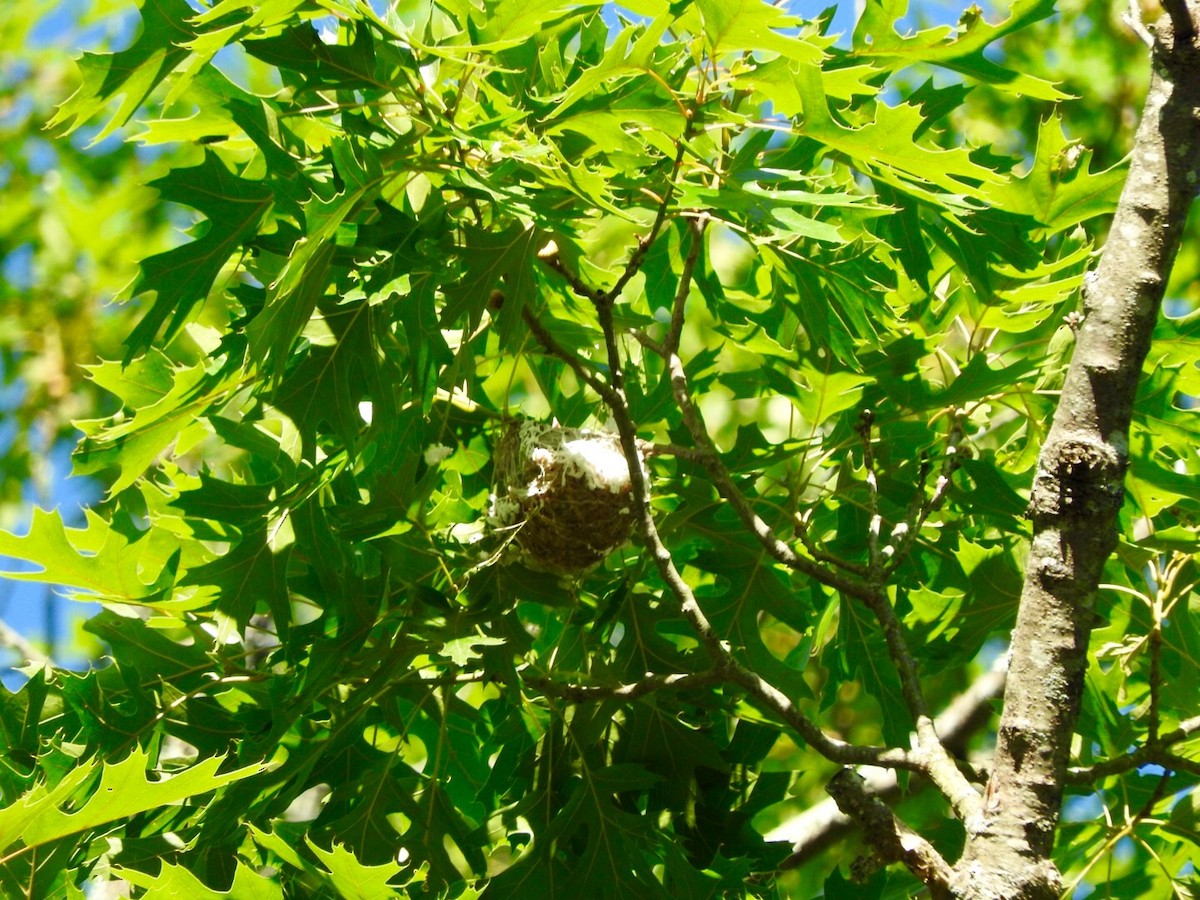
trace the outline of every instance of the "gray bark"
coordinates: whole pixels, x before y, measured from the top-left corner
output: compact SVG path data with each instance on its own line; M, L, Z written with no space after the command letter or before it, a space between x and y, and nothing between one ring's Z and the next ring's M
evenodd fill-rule
M1200 0L1176 0L1157 26L1151 84L1131 159L1129 174L1096 275L1084 291L1084 318L1054 420L1039 459L1030 505L1033 535L1015 632L994 765L978 820L967 822L967 846L952 876L952 894L964 900L1058 898L1062 881L1050 858L1086 668L1092 604L1104 564L1117 543L1116 519L1123 497L1129 427L1141 370L1200 172L1200 48L1197 44Z

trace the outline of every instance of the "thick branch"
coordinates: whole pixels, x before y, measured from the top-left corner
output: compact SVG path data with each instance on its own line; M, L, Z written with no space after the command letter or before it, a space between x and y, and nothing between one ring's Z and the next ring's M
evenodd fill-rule
M832 778L826 788L842 813L855 822L863 833L866 843L873 849L874 858L866 862L868 867L876 868L900 861L930 888L931 896L938 900L951 897L949 889L951 868L931 844L895 817L890 809L884 802L867 790L863 778L849 768L844 768Z
M936 729L948 751L958 756L965 755L969 738L987 725L992 716L991 703L1003 690L1007 669L1006 660L1001 659L994 668L978 678L936 718ZM768 841L785 840L793 843L793 852L779 867L785 869L800 866L855 829L854 823L838 809L835 801L831 798L820 802L782 823L765 837ZM899 798L901 791L896 771L874 769L865 772L866 789L886 802Z
M1049 898L1058 896L1062 881L1050 860L1074 728L1078 717L1094 598L1102 568L1116 543L1116 517L1122 503L1130 421L1142 366L1200 172L1200 47L1175 35L1195 34L1194 20L1200 17L1200 0L1178 0L1157 25L1152 79L1125 186L1094 281L1085 291L1085 315L1051 429L1039 458L1030 504L1033 534L1012 648L1011 664L993 772L986 791L984 816L968 825L967 845L956 871L956 895L965 898Z

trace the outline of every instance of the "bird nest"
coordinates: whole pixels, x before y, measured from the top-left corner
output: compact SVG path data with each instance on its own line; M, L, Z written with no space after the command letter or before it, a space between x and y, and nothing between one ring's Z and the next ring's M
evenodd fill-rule
M538 567L555 572L570 574L589 570L629 538L634 520L630 472L617 435L522 420L508 423L494 449L495 475L490 520L498 530L508 530L528 559Z

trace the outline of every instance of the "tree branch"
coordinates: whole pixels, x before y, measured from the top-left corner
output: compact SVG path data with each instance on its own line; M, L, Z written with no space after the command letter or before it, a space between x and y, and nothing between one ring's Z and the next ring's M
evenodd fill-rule
M1083 686L1093 602L1103 566L1116 544L1116 516L1122 504L1130 422L1142 367L1200 173L1200 50L1194 40L1200 2L1175 0L1157 24L1151 82L1125 185L1093 284L1084 288L1085 313L1053 422L1039 457L1030 503L1033 534L1012 648L1012 658L992 775L987 786L983 816L967 823L967 843L956 870L955 890L961 898L1057 898L1062 881L1050 859Z
M675 566L671 554L659 536L651 507L649 489L638 451L638 439L623 389L623 364L619 353L611 304L602 304L597 307L607 352L613 387L610 408L629 467L637 528L663 579L713 663L713 671L720 673L727 681L743 688L766 709L776 715L817 751L832 761L841 762L851 757L859 764L880 764L920 770L925 766L905 750L860 747L829 737L800 711L788 697L760 676L742 666L734 657L730 646L722 640L711 624L691 589Z
M948 900L951 896L949 887L952 869L931 844L895 817L888 805L868 791L862 777L849 768L844 768L829 781L826 789L841 811L858 825L873 853L873 858L866 861L866 867L856 863L855 874L869 876L871 869L882 867L900 861L930 888L931 896L937 900Z
M641 440L637 436L624 391L624 374L616 334L611 297L603 293L592 294L592 290L580 281L576 292L593 300L604 338L611 382L602 382L573 355L559 344L531 311L525 309L524 320L546 351L560 359L583 381L596 392L608 406L617 425L623 451L629 467L637 527L664 580L712 661L711 673L727 682L744 688L762 707L780 717L799 737L831 761L843 764L889 766L924 772L928 762L898 748L856 746L826 735L817 725L805 716L781 691L737 662L730 648L714 630L658 534L650 505L649 491L640 453ZM636 697L666 684L659 679L673 676L651 676L629 688ZM572 286L576 281L553 251L540 254L544 263L565 274ZM578 686L579 698L605 697L612 687ZM557 685L550 691L567 689Z
M664 224L685 150L681 139L668 186L649 234L640 241L616 284L607 291L593 291L568 271L551 245L539 255L543 262L563 274L576 293L593 301L603 335L610 382L602 383L573 356L557 345L532 314L526 314L527 323L547 349L564 360L609 405L629 467L637 527L662 576L713 661L714 669L747 691L796 730L801 737L830 760L839 762L859 749L828 737L774 686L736 661L730 650L714 630L657 533L635 428L624 391L624 369L613 316L614 299L637 271ZM720 493L775 560L865 603L876 614L898 672L906 702L916 723L918 747L912 751L887 751L888 764L912 767L928 776L963 819L978 814L979 796L942 745L926 707L914 658L908 649L902 629L884 589L879 584L865 584L797 554L751 509L723 466L697 406L692 402L687 376L677 349L684 324L684 311L707 220L697 217L692 224L693 242L686 258L672 307L671 325L661 351L666 361L674 395L686 426L701 452L700 459Z
M1147 742L1130 753L1108 759L1090 766L1070 768L1064 778L1068 784L1088 784L1105 777L1126 772L1147 764L1156 764L1168 768L1200 774L1200 762L1189 760L1170 752L1170 748L1191 738L1200 732L1200 715L1186 720L1173 730Z
M686 302L690 294L696 265L699 259L709 218L706 213L689 219L692 242L682 266L679 283L672 305L670 325L662 346L658 351L663 358L678 351L685 320Z
M931 497L924 499L925 469L920 479L917 492L914 497L915 509L910 508L902 527L894 529L887 545L880 551L886 562L883 577L888 578L897 570L914 546L923 526L931 514L940 508L948 495L954 472L958 467L961 456L960 446L964 436L962 421L964 413L960 408L950 411L950 424L941 469Z
M1129 0L1127 9L1121 16L1122 20L1148 48L1154 49L1154 38L1144 24L1139 0Z
M611 386L603 382L592 372L585 367L578 357L568 351L559 344L531 310L527 307L522 310L524 322L547 352L563 361L577 377L601 397L604 402L610 406L616 397Z
M1006 659L1000 658L992 669L980 676L936 718L936 728L948 752L960 757L965 755L968 739L987 725L992 716L991 702L1002 692L1007 671ZM839 810L835 801L831 798L814 805L782 823L765 836L767 841L784 840L793 843L793 853L780 864L781 869L794 868L803 864L855 829L855 823ZM901 795L897 771L873 769L865 773L866 789L887 803Z
M598 684L581 685L575 684L564 684L542 675L522 675L522 682L528 686L535 688L547 695L577 703L590 702L614 698L629 700L638 698L663 689L685 690L690 688L710 686L724 682L724 675L719 671L711 669L700 673L650 674L636 682L610 685Z
M604 294L603 298L597 301L597 306L613 303L627 284L639 271L647 253L657 238L665 222L670 205L675 193L675 184L686 150L685 140L691 135L691 122L694 116L694 110L688 110L688 127L676 143L676 155L674 159L664 195L661 200L653 223L648 233L640 239L625 268L614 284Z
M890 656L898 672L902 693L917 730L918 746L931 755L931 764L948 768L943 777L955 782L955 790L973 793L970 788L953 776L949 770L958 771L942 747L927 707L920 681L917 664L910 650L901 624L886 590L879 540L882 520L878 507L878 487L873 450L873 410L863 409L857 428L861 438L868 493L868 577L871 588L861 599L874 615L883 632Z
M873 593L873 589L861 580L828 569L814 561L798 554L786 543L779 539L769 525L751 508L749 503L733 482L708 431L700 411L691 398L689 381L681 359L677 353L670 353L667 358L668 371L676 404L680 409L685 426L700 452L699 459L719 495L728 502L748 531L755 536L771 558L849 596L865 601Z
M588 285L565 265L558 253L558 247L552 240L537 254L540 261L562 277L572 289L576 295L595 304L601 301L605 293Z
M11 648L21 655L26 661L40 665L52 664L49 656L40 650L31 642L1 619L0 622L0 646Z

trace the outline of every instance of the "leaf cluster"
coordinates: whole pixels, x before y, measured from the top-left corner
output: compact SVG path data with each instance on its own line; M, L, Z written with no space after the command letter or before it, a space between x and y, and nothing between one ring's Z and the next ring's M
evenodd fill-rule
M99 119L102 137L142 114L135 141L190 145L192 157L149 182L162 203L192 211L187 240L146 254L130 291L142 313L120 356L88 371L120 409L83 422L75 470L104 479L109 493L80 530L39 512L26 536L0 535L0 551L36 566L9 575L60 583L106 606L86 627L109 647L108 663L81 675L42 669L0 703L9 754L0 777L0 878L13 894L78 897L85 882L122 878L139 891L251 896L776 896L787 845L761 836L788 792L804 797L830 766L754 687L725 676L741 666L849 743L905 750L915 721L906 667L918 669L935 708L969 684L973 660L993 652L1015 616L1028 484L1072 341L1070 314L1123 172L1097 171L1048 116L1024 162L957 140L951 123L969 88L1060 100L1052 84L997 65L984 51L1051 13L1047 2L1016 3L1008 20L899 35L904 4L869 2L847 49L813 22L764 4L635 2L626 13L590 3L398 3L384 14L361 0L157 1L126 50L82 57L83 83L51 122L67 132ZM1096 662L1081 766L1102 761L1183 721L1195 668L1186 577L1155 602L1140 573L1195 538L1194 424L1176 398L1195 382L1190 320L1165 322L1135 437L1128 533L1101 631L1121 665ZM591 570L567 577L528 566L492 513L492 447L515 415L599 428L623 408L636 426L656 532L722 649L718 655L639 536ZM947 853L962 839L940 800L914 790L910 814ZM953 85L905 80L916 65L953 73ZM246 69L240 80L216 62L236 48ZM838 861L798 878L815 890Z

